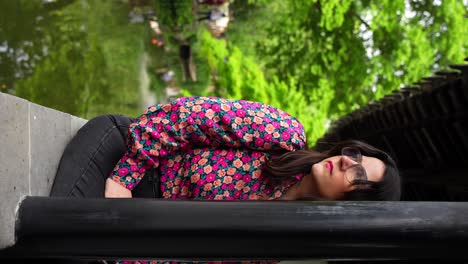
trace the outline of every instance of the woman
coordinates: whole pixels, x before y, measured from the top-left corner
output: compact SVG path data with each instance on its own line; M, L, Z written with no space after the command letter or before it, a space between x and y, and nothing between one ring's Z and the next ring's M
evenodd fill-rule
M350 141L340 143L324 153L306 149L306 142L303 127L295 118L280 110L264 104L240 100L232 100L210 97L185 97L164 105L150 106L145 113L135 120L120 116L102 116L89 121L78 133L64 152L52 191L51 196L109 197L161 197L167 199L241 200L290 200L309 199L332 200L400 200L400 180L394 161L385 153L362 142ZM157 188L154 183L155 174L159 174Z

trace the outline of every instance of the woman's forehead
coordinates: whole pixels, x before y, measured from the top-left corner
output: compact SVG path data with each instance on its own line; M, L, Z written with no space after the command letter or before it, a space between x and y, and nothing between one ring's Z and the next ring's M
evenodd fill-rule
M364 156L363 157L362 161L362 165L365 169L368 177L368 180L376 182L382 181L384 173L385 169L385 164L381 160L374 157Z

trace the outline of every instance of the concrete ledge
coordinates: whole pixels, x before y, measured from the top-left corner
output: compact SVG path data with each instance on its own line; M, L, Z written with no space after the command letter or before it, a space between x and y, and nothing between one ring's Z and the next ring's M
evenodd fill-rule
M30 194L30 184L29 180L30 168L30 152L29 135L30 131L29 122L29 109L30 105L28 101L16 97L10 96L0 93L0 130L0 193L1 197L0 202L0 249L14 244L14 231L15 209L21 198L26 195Z
M20 201L27 195L38 196L48 196L51 188L62 153L66 145L76 133L79 128L85 124L87 120L32 103L26 100L0 92L0 147L0 235L0 249L13 245L15 241L14 233L15 227L15 209Z

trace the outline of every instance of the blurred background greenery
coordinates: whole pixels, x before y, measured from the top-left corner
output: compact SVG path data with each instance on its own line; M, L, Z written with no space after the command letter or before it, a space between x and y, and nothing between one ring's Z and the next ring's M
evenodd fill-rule
M200 0L0 0L0 91L18 96L39 104L88 119L100 114L117 113L137 117L149 104L166 102L175 97L189 95L208 95L264 102L280 108L299 118L306 128L309 142L312 146L333 120L406 85L410 85L434 71L446 69L449 64L461 63L468 54L468 0L355 0L270 0L228 0L222 5L212 5ZM228 27L219 28L209 20L198 21L199 12L208 12L216 8L222 9L229 18Z

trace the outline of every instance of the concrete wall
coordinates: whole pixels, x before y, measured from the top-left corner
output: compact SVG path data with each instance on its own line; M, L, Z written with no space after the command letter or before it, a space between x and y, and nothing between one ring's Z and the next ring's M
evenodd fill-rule
M48 196L52 185L61 155L66 145L81 126L85 124L86 120L58 111L35 104L23 99L0 92L0 217L0 249L7 247L14 244L14 231L15 211L21 199L26 195L37 196Z

